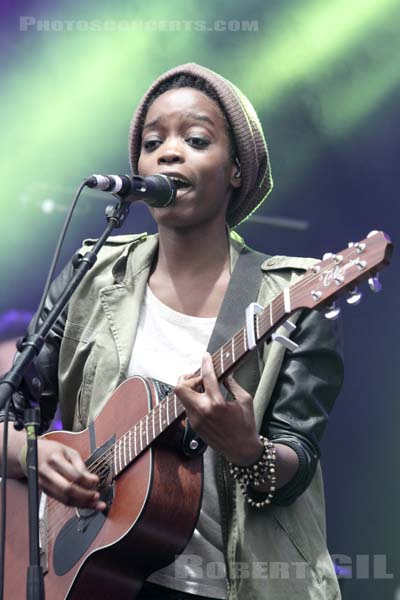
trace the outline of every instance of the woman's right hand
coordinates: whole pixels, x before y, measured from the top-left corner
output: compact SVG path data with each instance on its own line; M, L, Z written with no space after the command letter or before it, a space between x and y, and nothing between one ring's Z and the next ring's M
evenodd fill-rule
M97 485L99 481L98 476L88 470L79 453L75 450L59 442L42 438L38 438L38 461L39 485L44 492L66 505L83 508L91 508L104 511L106 504L100 500L100 495L97 489Z

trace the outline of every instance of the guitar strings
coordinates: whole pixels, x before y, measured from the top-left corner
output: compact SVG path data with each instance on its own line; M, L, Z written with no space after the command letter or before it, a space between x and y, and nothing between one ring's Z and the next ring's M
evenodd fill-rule
M122 443L125 447L127 440L129 444L129 432L140 429L140 422L143 424L147 416L146 414L129 430L122 435L111 447L106 450L88 467L89 471L95 473L101 477L105 470L110 470L114 457L118 447ZM48 496L48 508L51 512L53 517L64 513L64 506L61 502L54 498ZM174 399L174 393L170 393L169 395L154 407L153 411L158 407L159 412L163 410L160 408L161 402L169 413L171 403ZM240 340L237 347L237 351L240 352L247 350L244 345L242 332L240 330L233 337ZM67 515L64 519L59 519L56 524L58 530L72 517ZM141 451L134 456L133 460L139 456L151 444L143 446ZM213 360L214 366L217 370L217 356L213 354ZM196 373L200 376L200 369ZM157 430L158 428L158 418L157 420ZM160 431L157 435L161 433Z
M131 429L126 432L108 449L93 462L89 467L89 471L99 474L101 483L101 476L110 469L118 446L120 446L123 439L124 449L124 454L126 447L126 436L132 432L136 433L136 429L141 424L147 427L149 423L144 424L144 420L148 420L148 415L152 413L154 422L154 412L157 407L162 411L161 405L165 405L169 415L170 404L172 400L175 402L174 393L171 393L135 424ZM212 356L213 365L217 373L222 366L220 355L226 346L231 344L233 339L235 344L235 352L240 354L247 351L246 345L247 340L244 336L245 329L243 328L236 332L233 337L219 348ZM289 287L292 291L291 299L295 298L298 292L307 288L314 280L319 279L328 269L324 268L316 272L314 270L318 263L315 264L296 283ZM258 322L258 326L262 327L269 323L271 329L270 318L266 309L275 302L274 309L278 311L284 307L284 299L283 292L280 292L263 311L257 316ZM51 510L55 504L53 511L64 506L62 503L51 497L48 497L48 506ZM346 259L350 261L352 256L357 257L361 254L352 248L347 252L348 256ZM140 450L128 464L134 460L145 450L150 446L151 441ZM360 273L360 277L367 274L367 269ZM201 371L199 370L194 374L199 375ZM156 437L162 433L163 430L158 432ZM332 266L339 266L335 262Z
M140 421L143 423L147 416L146 414L141 420L136 423L135 426L126 432L108 449L92 463L89 467L90 472L96 473L101 479L104 472L110 469L118 447L122 443L126 446L127 437L130 431L140 428ZM247 344L243 328L234 334L233 338L235 345L235 354L241 355L247 351ZM48 497L48 505L49 509L52 513L52 517L64 511L63 504L55 499ZM214 368L218 373L220 366L220 349L212 357ZM64 517L66 518L57 520L57 529L59 529L71 518L71 514ZM164 402L167 410L171 407L167 404L173 399L174 393L167 396L162 402ZM135 455L134 459L149 446L145 445L141 452ZM232 344L230 341L223 346ZM161 411L159 403L155 408L158 406ZM278 303L275 308L279 308ZM200 370L195 373L200 374Z
M318 263L312 267L292 286L293 289L292 298L295 298L297 293L306 288L316 279L319 279L326 272L327 268L320 269L318 272L314 270ZM243 328L234 334L233 338L235 341L235 349L241 353L242 351L246 351L246 345L243 339L242 342ZM284 307L283 291L269 304L275 301L275 310L278 310ZM212 356L213 364L217 371L219 366L221 361L220 357L221 351L220 347ZM269 320L269 316L265 310L258 317L259 320L258 325L263 327ZM355 247L348 250L347 251L349 261L353 255L356 257L360 254ZM169 395L166 399L167 412L169 408L168 403L174 395ZM222 351L227 345L231 344L231 340L222 346ZM239 337L239 345L237 348L235 338ZM104 457L99 457L99 461L107 457L103 456ZM199 369L195 374L200 374ZM331 269L332 264L327 266ZM335 262L332 266L336 266ZM112 453L115 449L111 449Z
M147 420L148 416L146 414L134 427L123 435L110 449L106 451L91 465L89 470L98 474L101 478L104 474L105 470L110 468L112 459L115 454L117 447L121 446L122 440L124 445L124 454L126 449L126 437L128 433L133 432L136 436L136 430L141 421ZM298 292L301 288L308 287L311 281L319 276L325 271L323 270L316 273L311 269L299 281L293 285L294 292ZM244 339L242 342L243 333L243 329L234 335L232 339L236 342L235 338L239 338L239 344L235 343L236 352L241 353L246 350ZM221 348L212 356L213 364L217 371L221 361L220 356L221 352ZM271 303L275 301L275 310L281 309L283 305L282 291ZM268 314L261 313L258 318L259 320L258 325L263 327L269 320ZM165 399L165 404L169 414L169 403L173 397L173 393ZM231 340L222 346L222 352L226 345L231 344ZM148 421L144 425L147 430L148 427ZM159 411L160 413L162 409L159 403ZM149 446L146 444L142 451ZM154 420L154 412L153 414L153 422Z

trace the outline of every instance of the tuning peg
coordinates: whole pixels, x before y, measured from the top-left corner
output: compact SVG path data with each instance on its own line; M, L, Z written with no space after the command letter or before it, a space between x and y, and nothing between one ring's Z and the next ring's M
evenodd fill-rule
M290 351L292 351L298 348L298 344L287 337L283 335L279 334L272 334L271 339L272 337L272 340L277 342Z
M327 310L325 313L325 317L330 320L334 320L338 318L340 314L341 309L337 306L336 302L334 302L329 306L328 306Z
M293 332L296 328L296 326L292 321L288 320L285 322L284 322L282 326L284 327L289 334Z
M348 248L353 248L355 244L353 243L355 242L349 242L348 244Z
M374 277L372 277L368 279L368 283L370 287L371 290L376 293L380 292L382 289L382 285L379 279L379 274L378 274Z
M355 288L349 291L349 296L346 300L346 302L350 305L355 306L359 304L362 298L362 292L358 292L358 288L356 286Z
M329 252L324 254L322 260L326 260L331 258L334 257L334 254Z

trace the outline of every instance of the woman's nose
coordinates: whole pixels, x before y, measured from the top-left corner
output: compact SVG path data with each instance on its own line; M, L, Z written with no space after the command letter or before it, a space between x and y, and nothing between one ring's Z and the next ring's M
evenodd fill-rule
M169 144L166 140L160 149L160 153L158 159L158 164L163 164L180 163L184 162L184 154L176 142L170 142Z

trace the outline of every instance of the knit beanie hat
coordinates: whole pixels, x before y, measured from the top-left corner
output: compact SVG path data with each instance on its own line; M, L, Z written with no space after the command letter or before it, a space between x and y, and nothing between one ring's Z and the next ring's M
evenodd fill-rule
M264 200L272 188L272 180L268 152L261 125L254 108L248 99L233 83L209 69L193 63L188 63L169 70L158 78L150 87L142 99L132 118L129 134L129 154L132 171L135 175L138 171L138 163L140 154L142 130L148 106L148 102L160 85L179 75L188 75L193 77L200 78L209 84L216 96L231 128L236 147L241 169L241 187L236 190L232 196L227 213L227 222L230 227L235 227L252 213Z

